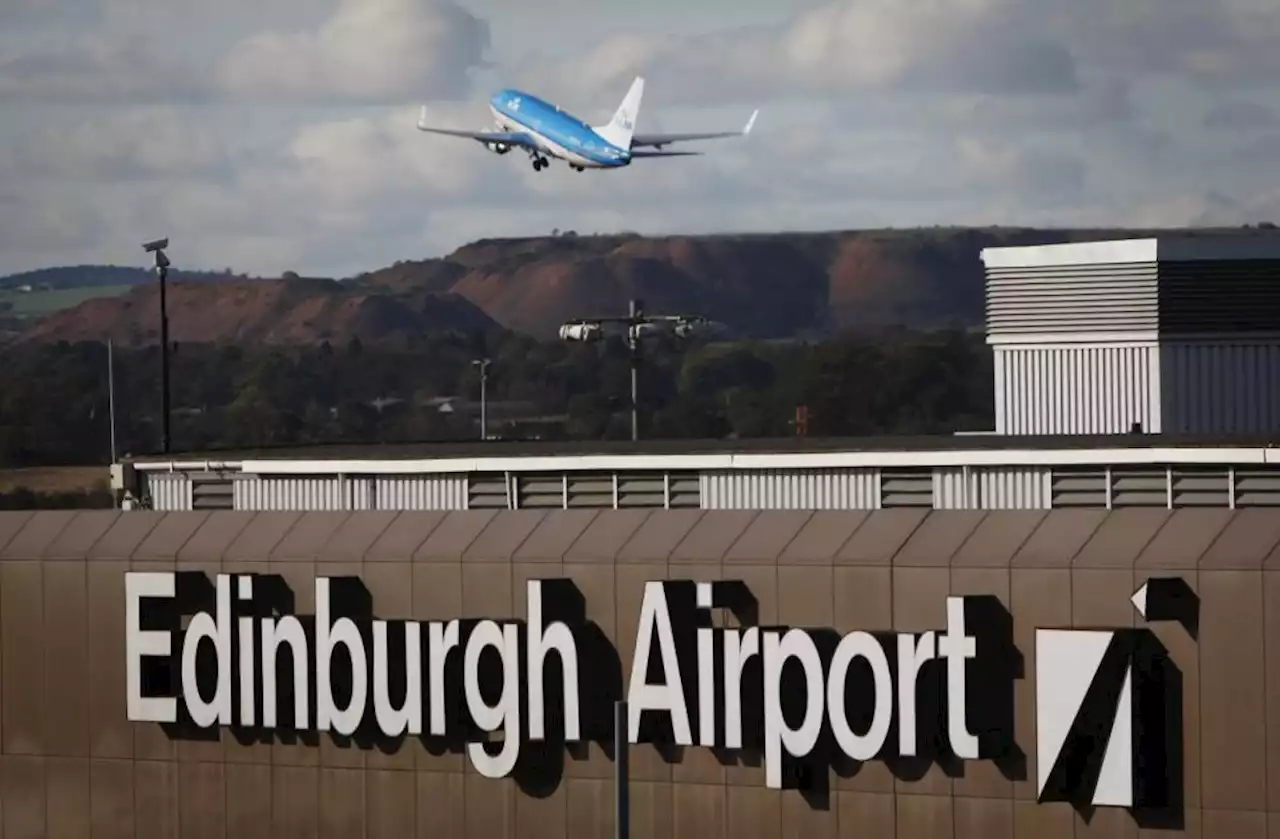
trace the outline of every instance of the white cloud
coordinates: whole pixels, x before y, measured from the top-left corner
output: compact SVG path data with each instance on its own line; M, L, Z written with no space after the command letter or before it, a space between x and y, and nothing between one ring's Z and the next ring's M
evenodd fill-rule
M594 93L603 86L614 87L633 73L646 72L674 98L730 97L736 99L793 94L803 90L819 93L892 90L920 92L1063 93L1074 91L1078 84L1075 60L1063 44L1046 36L1033 4L1016 0L840 0L797 14L786 25L735 30L683 39L621 37L602 44L584 56L565 61L534 56L525 69L537 78L585 93Z
M577 95L595 95L614 88L633 73L645 72L683 101L770 96L893 91L978 94L1066 95L1091 87L1101 92L1104 111L1121 105L1126 84L1150 77L1176 78L1202 85L1270 86L1280 66L1280 53L1272 47L1280 35L1280 5L1244 0L1072 0L914 0L835 0L798 14L786 23L683 38L619 36L578 57L531 56L521 69L542 84Z
M187 179L230 175L232 162L220 126L207 124L199 111L168 108L138 108L111 112L91 118L81 117L67 125L38 125L22 135L7 148L8 163L17 177L86 182L113 182L153 178Z
M483 66L489 43L488 25L451 0L342 0L329 16L302 30L317 6L294 0L194 4L188 0L159 4L154 0L94 0L97 9L69 19L75 21L20 37L0 32L0 102L55 103L176 103L219 99L289 101L325 104L388 103L460 96L468 90L471 70ZM280 24L280 29L252 30L247 21ZM25 3L64 3L68 0L21 0Z
M454 97L466 91L469 82L467 71L481 64L490 39L487 24L450 0L344 0L334 15L314 31L285 33L271 32L256 34L235 45L218 69L218 80L224 88L241 98L386 102Z

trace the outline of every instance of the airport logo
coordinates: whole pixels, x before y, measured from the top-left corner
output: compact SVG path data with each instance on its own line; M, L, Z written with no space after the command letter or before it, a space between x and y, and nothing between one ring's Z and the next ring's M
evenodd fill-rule
M1180 799L1182 771L1182 690L1180 674L1155 634L1147 628L1113 630L1036 629L1035 645L1037 788L1039 801L1065 801L1079 807L1120 807L1143 810L1176 809ZM1198 628L1198 598L1179 577L1150 579L1130 599L1139 615L1147 621L1177 621L1195 638Z
M256 737L302 737L321 731L365 746L416 737L465 750L478 772L494 779L515 774L536 755L575 744L612 741L614 700L627 700L626 742L715 749L727 755L750 753L762 757L768 787L805 789L863 761L881 760L896 768L979 759L1013 766L1021 754L1013 735L1013 695L1022 668L1007 610L992 596L946 597L946 627L922 632L851 632L758 625L755 598L742 582L651 581L644 586L634 650L627 668L602 629L586 618L585 601L570 579L532 580L526 585L524 619L386 620L375 618L368 593L357 578L315 578L313 615L296 615L293 592L276 576L129 571L126 575L128 714L130 721L162 723L175 736L207 735L222 726ZM1148 630L1047 630L1036 631L1037 782L1041 800L1070 800L1095 806L1136 806L1158 793L1139 771L1162 746L1151 714L1160 712L1161 656ZM1140 591L1147 613L1167 611L1172 589L1154 580Z

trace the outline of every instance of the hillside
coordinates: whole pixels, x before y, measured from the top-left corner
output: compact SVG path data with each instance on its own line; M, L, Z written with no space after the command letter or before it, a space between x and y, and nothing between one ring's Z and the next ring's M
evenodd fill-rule
M283 279L266 281L176 282L167 288L171 340L192 343L312 344L327 341L344 343L356 337L363 343L393 343L433 332L494 328L494 321L466 300L455 295L422 293L389 296L349 287L330 280ZM126 346L159 341L159 294L157 285L136 286L120 297L93 299L48 317L17 338L15 342L107 340Z
M222 283L175 281L170 320L176 341L235 340L281 343L383 339L438 329L484 327L493 323L548 339L565 319L624 314L629 297L643 298L648 311L704 314L728 324L735 333L767 338L891 327L979 326L983 317L983 268L978 254L985 247L1152 235L1158 231L1001 228L937 228L933 229L748 235L642 237L637 235L552 237L478 240L441 259L401 262L339 283L319 280L244 280L221 273ZM51 315L21 335L21 341L105 339L151 341L156 330L154 282L113 299L93 299ZM1233 229L1198 232L1279 235L1276 231Z
M698 312L724 322L739 332L766 339L840 330L903 327L981 326L984 307L984 274L979 251L991 246L1037 244L1150 235L1152 230L1057 230L1014 228L935 228L931 229L740 235L648 237L634 236L573 236L477 241L442 259L403 263L354 278L357 284L396 293L416 288L449 289L469 299L505 327L549 338L560 323L573 318L625 313L628 297L639 296L650 311ZM1231 229L1212 233L1257 235L1257 230Z

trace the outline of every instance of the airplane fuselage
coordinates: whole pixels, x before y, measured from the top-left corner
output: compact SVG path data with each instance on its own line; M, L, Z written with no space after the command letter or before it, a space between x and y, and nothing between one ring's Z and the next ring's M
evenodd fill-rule
M508 132L522 132L530 137L545 154L556 157L581 168L608 169L628 166L631 161L631 151L609 143L582 120L537 97L518 90L504 89L494 94L490 100L490 110L498 126Z

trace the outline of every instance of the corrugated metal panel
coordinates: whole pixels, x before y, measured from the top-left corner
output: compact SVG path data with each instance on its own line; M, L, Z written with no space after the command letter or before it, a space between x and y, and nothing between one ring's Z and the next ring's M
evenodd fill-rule
M1280 341L1236 344L1182 341L1165 343L1161 348L1161 387L1163 395L1163 431L1176 434L1263 434L1280 431L1280 347Z
M1106 265L988 268L986 276L986 323L989 336L1025 334L1057 334L1079 332L1118 332L1155 331L1158 326L1157 268L1154 262Z
M937 468L933 474L933 506L937 509L969 509L977 506L979 502L978 478L975 470L969 467Z
M1011 509L1049 509L1052 505L1052 470L1047 467L1000 467L978 469L978 508L990 510Z
M468 508L468 479L465 474L452 475L396 476L379 476L372 479L373 492L375 497L373 509L414 511L431 510L464 510Z
M1045 434L1114 434L1130 432L1133 423L1140 422L1147 433L1160 433L1159 368L1160 352L1156 344L1133 344L1026 347L996 347L996 433L1010 435Z
M299 476L295 477L242 477L236 481L234 496L236 510L267 511L324 511L348 509L344 480L336 477L321 477Z
M879 475L877 470L827 469L807 470L762 470L719 472L705 472L700 476L702 509L793 509L808 510L875 509L879 507Z
M186 473L149 473L147 477L147 493L150 497L150 509L158 511L188 511L193 510L191 480Z

